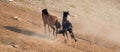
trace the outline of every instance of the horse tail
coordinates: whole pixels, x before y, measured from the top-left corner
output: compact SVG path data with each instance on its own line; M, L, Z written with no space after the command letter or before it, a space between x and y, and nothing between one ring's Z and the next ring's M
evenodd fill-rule
M55 23L56 28L61 28L61 25L59 21L57 19Z

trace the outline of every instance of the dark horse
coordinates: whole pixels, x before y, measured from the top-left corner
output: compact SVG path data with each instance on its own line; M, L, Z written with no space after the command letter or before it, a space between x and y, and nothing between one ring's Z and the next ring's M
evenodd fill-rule
M62 34L63 34L64 38L66 35L68 40L68 36L67 31L69 31L69 33L72 39L74 39L75 42L77 42L77 40L74 35L73 31L73 27L71 23L71 21L70 23L67 19L68 14L69 16L69 12L68 11L64 11L63 14L62 26L62 30L61 30L57 33ZM66 40L65 38L65 42L66 44Z

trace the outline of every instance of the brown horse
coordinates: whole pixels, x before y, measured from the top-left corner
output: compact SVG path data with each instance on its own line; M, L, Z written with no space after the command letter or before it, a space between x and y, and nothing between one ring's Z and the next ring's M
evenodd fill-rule
M54 35L55 31L55 29L57 33L58 31L61 27L61 25L58 19L59 18L53 15L49 14L47 9L43 9L42 12L42 17L44 25L44 31L45 29L44 33L46 34L46 25L48 25L48 29L49 29L49 25L53 30L53 34L55 37L55 33ZM57 38L57 34L56 32L56 36Z

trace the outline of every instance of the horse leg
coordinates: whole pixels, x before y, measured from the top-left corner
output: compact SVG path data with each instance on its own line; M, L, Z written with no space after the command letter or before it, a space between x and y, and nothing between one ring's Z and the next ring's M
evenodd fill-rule
M68 35L66 30L65 34L66 32L66 37L69 43L69 40Z
M44 34L46 34L46 24L44 22Z
M77 40L74 35L72 30L73 29L69 30L69 32L71 36L71 38L75 40L76 43L77 41Z
M57 37L58 27L57 29L56 27L56 39Z
M50 29L48 24L48 29L50 35L51 30L50 32Z
M65 33L63 33L65 43L67 43L65 36Z
M53 30L53 34L55 37L54 32L55 34L55 29L52 25L51 27Z

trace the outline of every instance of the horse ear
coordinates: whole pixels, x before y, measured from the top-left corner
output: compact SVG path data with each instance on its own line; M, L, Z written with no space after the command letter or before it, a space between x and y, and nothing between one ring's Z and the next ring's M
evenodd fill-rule
M69 11L65 11L69 14L67 15L70 15Z
M41 10L43 11L47 11L46 7L45 9Z

